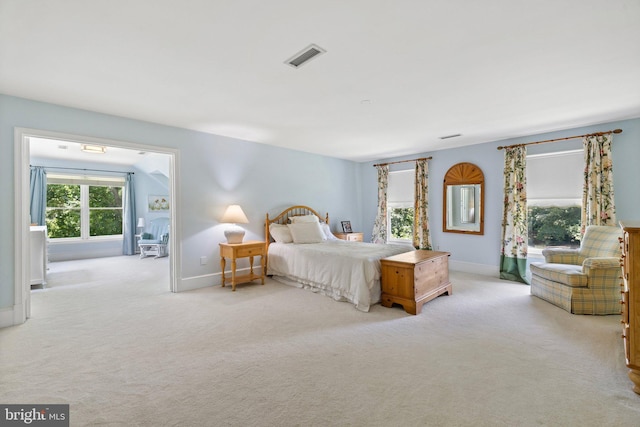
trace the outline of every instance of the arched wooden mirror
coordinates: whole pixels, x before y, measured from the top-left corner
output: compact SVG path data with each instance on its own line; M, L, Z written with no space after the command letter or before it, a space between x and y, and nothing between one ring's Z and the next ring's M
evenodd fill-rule
M484 235L484 176L482 170L473 163L457 163L449 169L444 177L443 206L443 232L449 232Z

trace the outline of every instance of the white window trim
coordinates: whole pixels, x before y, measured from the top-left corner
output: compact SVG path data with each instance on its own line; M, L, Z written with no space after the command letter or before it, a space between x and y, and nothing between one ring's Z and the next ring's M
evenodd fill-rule
M90 223L89 186L109 186L124 187L125 180L121 177L105 177L101 176L85 177L79 177L74 175L52 174L51 178L47 177L47 185L52 184L80 185L80 237L47 238L51 244L66 244L83 242L114 241L123 240L123 233L118 234L101 236L90 236ZM124 216L124 205L121 208Z

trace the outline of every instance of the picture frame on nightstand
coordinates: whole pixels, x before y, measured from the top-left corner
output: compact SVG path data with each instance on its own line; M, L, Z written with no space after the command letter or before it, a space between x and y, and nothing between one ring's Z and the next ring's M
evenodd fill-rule
M341 221L342 229L344 233L352 233L352 230L350 221Z

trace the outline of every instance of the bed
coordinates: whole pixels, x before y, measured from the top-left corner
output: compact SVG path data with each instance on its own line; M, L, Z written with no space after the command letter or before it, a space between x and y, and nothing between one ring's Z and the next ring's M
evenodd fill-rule
M360 311L368 312L371 305L379 302L381 295L380 279L381 275L380 259L414 250L410 244L378 244L359 242L349 242L335 238L330 230L328 212L323 218L314 210L306 206L298 205L286 209L278 215L271 219L267 213L265 224L265 236L267 243L267 274L279 282L320 293L336 300L350 302Z

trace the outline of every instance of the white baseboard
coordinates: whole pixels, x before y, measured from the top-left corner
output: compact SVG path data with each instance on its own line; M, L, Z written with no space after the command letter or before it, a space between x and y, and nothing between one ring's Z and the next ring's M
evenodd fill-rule
M221 273L214 273L205 275L186 278L181 279L177 291L180 292L214 286L220 286L222 282L222 277ZM249 272L249 268L236 269L236 274L245 274ZM225 277L228 283L231 277L231 271L225 272ZM261 267L259 267L254 267L254 273L256 269Z
M6 307L8 308L4 308L0 309L0 328L3 328L15 325L14 320L14 308L12 307Z
M214 273L200 276L196 276L187 278L182 278L179 282L177 288L177 292L189 291L192 290L219 285L221 284L221 273Z
M499 268L496 266L452 260L450 258L449 263L450 270L463 272L470 273L499 278Z
M186 291L208 287L221 285L221 273L214 273L205 275L186 278L182 279L178 287L178 292ZM482 275L499 278L499 274L498 267L490 265L480 264L453 260L449 260L449 264L450 270ZM236 274L244 274L249 272L249 268L245 268L236 270ZM226 280L230 280L231 272L225 272Z

